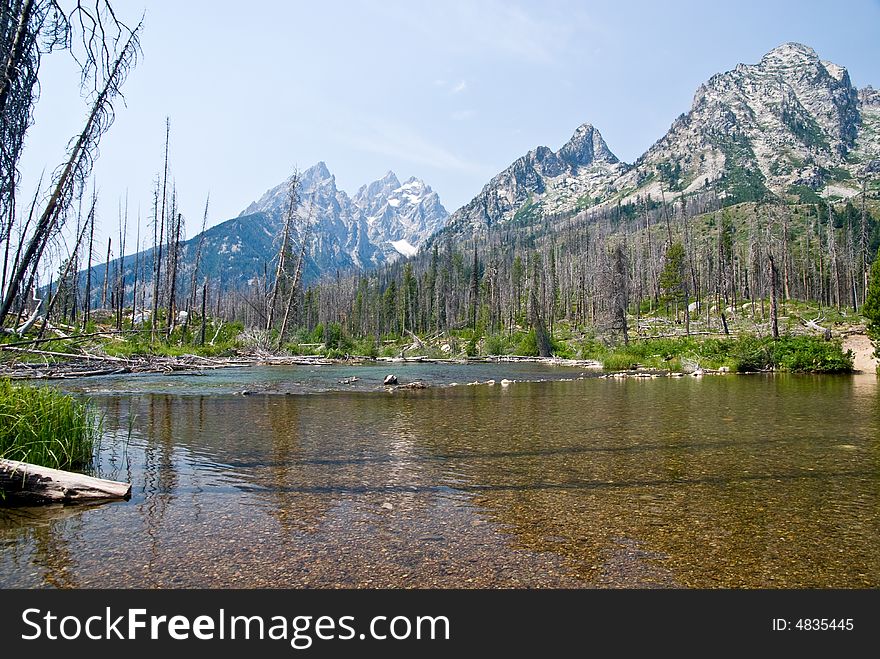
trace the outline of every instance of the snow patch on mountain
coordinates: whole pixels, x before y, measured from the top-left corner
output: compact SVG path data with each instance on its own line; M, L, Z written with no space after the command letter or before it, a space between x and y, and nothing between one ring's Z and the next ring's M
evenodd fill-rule
M414 256L418 252L418 248L412 245L405 239L402 239L394 241L390 241L395 250L402 255L408 257Z
M294 242L308 240L307 253L310 259L313 273L353 267L369 268L414 254L427 238L445 225L448 215L436 192L422 180L412 177L402 184L391 170L379 179L363 186L352 196L337 187L335 178L322 161L299 174L300 200L294 230ZM262 213L268 217L280 232L288 203L289 179L265 193L242 212L240 216Z

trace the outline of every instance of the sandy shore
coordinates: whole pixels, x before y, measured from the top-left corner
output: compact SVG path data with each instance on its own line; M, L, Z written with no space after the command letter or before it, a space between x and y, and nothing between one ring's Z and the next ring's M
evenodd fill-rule
M871 373L877 372L878 359L873 356L874 349L869 338L864 334L851 334L844 337L843 344L844 349L852 350L854 354L854 367L856 371Z

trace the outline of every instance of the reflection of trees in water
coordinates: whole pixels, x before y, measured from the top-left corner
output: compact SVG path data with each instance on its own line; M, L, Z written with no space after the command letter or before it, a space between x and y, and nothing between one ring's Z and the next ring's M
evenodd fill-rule
M380 537L390 527L382 542L416 543L443 489L466 496L511 535L514 546L564 556L578 577L608 585L763 586L877 586L880 564L878 506L880 466L880 402L876 390L848 390L847 379L769 378L753 376L696 380L610 381L440 389L389 394L343 394L323 396L141 396L121 399L106 409L121 416L138 411L137 482L143 500L135 505L143 520L145 563L159 562L175 551L180 521L217 512L199 510L203 485L220 483L244 490L229 499L233 514L263 516L263 520L240 520L243 537L271 516L278 528L278 545L303 540L331 544L338 538ZM74 548L89 541L78 521L23 525L21 545L56 585L76 585ZM364 514L394 496L394 514ZM370 523L350 533L346 525L356 514ZM291 554L303 558L303 545L295 545Z
M314 528L324 516L331 504L315 497L293 495L286 491L290 484L299 480L300 470L295 464L302 456L299 403L300 397L263 396L259 402L267 420L266 437L254 437L255 442L265 441L269 459L264 466L253 471L253 480L256 484L269 490L263 497L268 502L267 511L278 523L282 531L288 535L296 531L308 532Z
M650 561L669 570L680 584L695 586L817 586L876 585L878 570L876 489L877 477L877 442L862 442L864 448L872 447L868 464L843 457L840 450L829 450L829 427L817 399L829 386L823 381L796 381L794 395L787 380L729 379L713 381L594 383L573 386L553 385L555 396L523 391L483 401L478 393L450 396L453 407L467 400L468 423L442 423L427 410L424 419L437 422L441 433L431 433L428 423L419 437L467 478L478 503L515 534L521 545L536 551L553 551L569 557L583 578L602 578L611 554L634 543L649 554L647 559L627 550L633 561ZM862 439L878 435L856 419L865 419L865 408L835 411ZM815 426L805 431L784 430L775 425L805 418ZM853 403L831 383L830 401Z
M128 451L131 434L136 431L138 414L134 411L132 397L113 396L101 399L103 433L95 451L93 470L98 477L127 482L132 482L132 466Z
M74 588L78 586L76 570L77 560L73 547L82 539L84 526L82 515L88 510L99 505L78 504L65 506L55 504L37 507L0 508L0 535L15 542L11 545L12 559L41 569L41 583L58 588Z
M154 394L143 397L143 404L146 408L144 417L146 421L143 430L144 439L141 492L144 498L143 503L137 508L143 519L142 527L147 539L143 543L146 564L150 566L147 574L160 559L162 541L164 537L162 526L169 507L174 499L174 489L178 481L174 452L175 437L174 428L174 419L184 414L174 402L174 397L168 395Z
M371 489L380 492L402 480L411 481L406 465L413 462L407 457L412 441L405 416L388 417L388 411L377 397L356 395L325 396L265 396L259 402L261 411L267 419L265 445L271 447L265 462L245 472L247 479L268 490L265 497L273 503L268 512L286 529L314 533L334 508L340 514L339 506L359 495L356 490ZM358 459L366 456L384 456L381 462ZM261 444L261 437L254 437L255 443Z

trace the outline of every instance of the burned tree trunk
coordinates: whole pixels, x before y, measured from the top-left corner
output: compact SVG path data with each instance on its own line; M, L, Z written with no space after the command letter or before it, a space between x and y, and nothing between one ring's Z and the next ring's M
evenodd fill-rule
M768 264L770 276L770 280L771 296L770 300L771 328L772 335L774 339L779 339L777 298L778 280L778 272L773 257L772 252L768 252Z

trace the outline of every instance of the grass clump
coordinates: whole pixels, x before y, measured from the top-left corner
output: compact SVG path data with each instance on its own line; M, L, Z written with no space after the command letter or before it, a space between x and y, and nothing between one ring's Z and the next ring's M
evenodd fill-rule
M92 461L93 450L101 431L101 420L92 406L69 395L50 388L14 384L7 380L0 380L0 457L58 469L86 469Z

